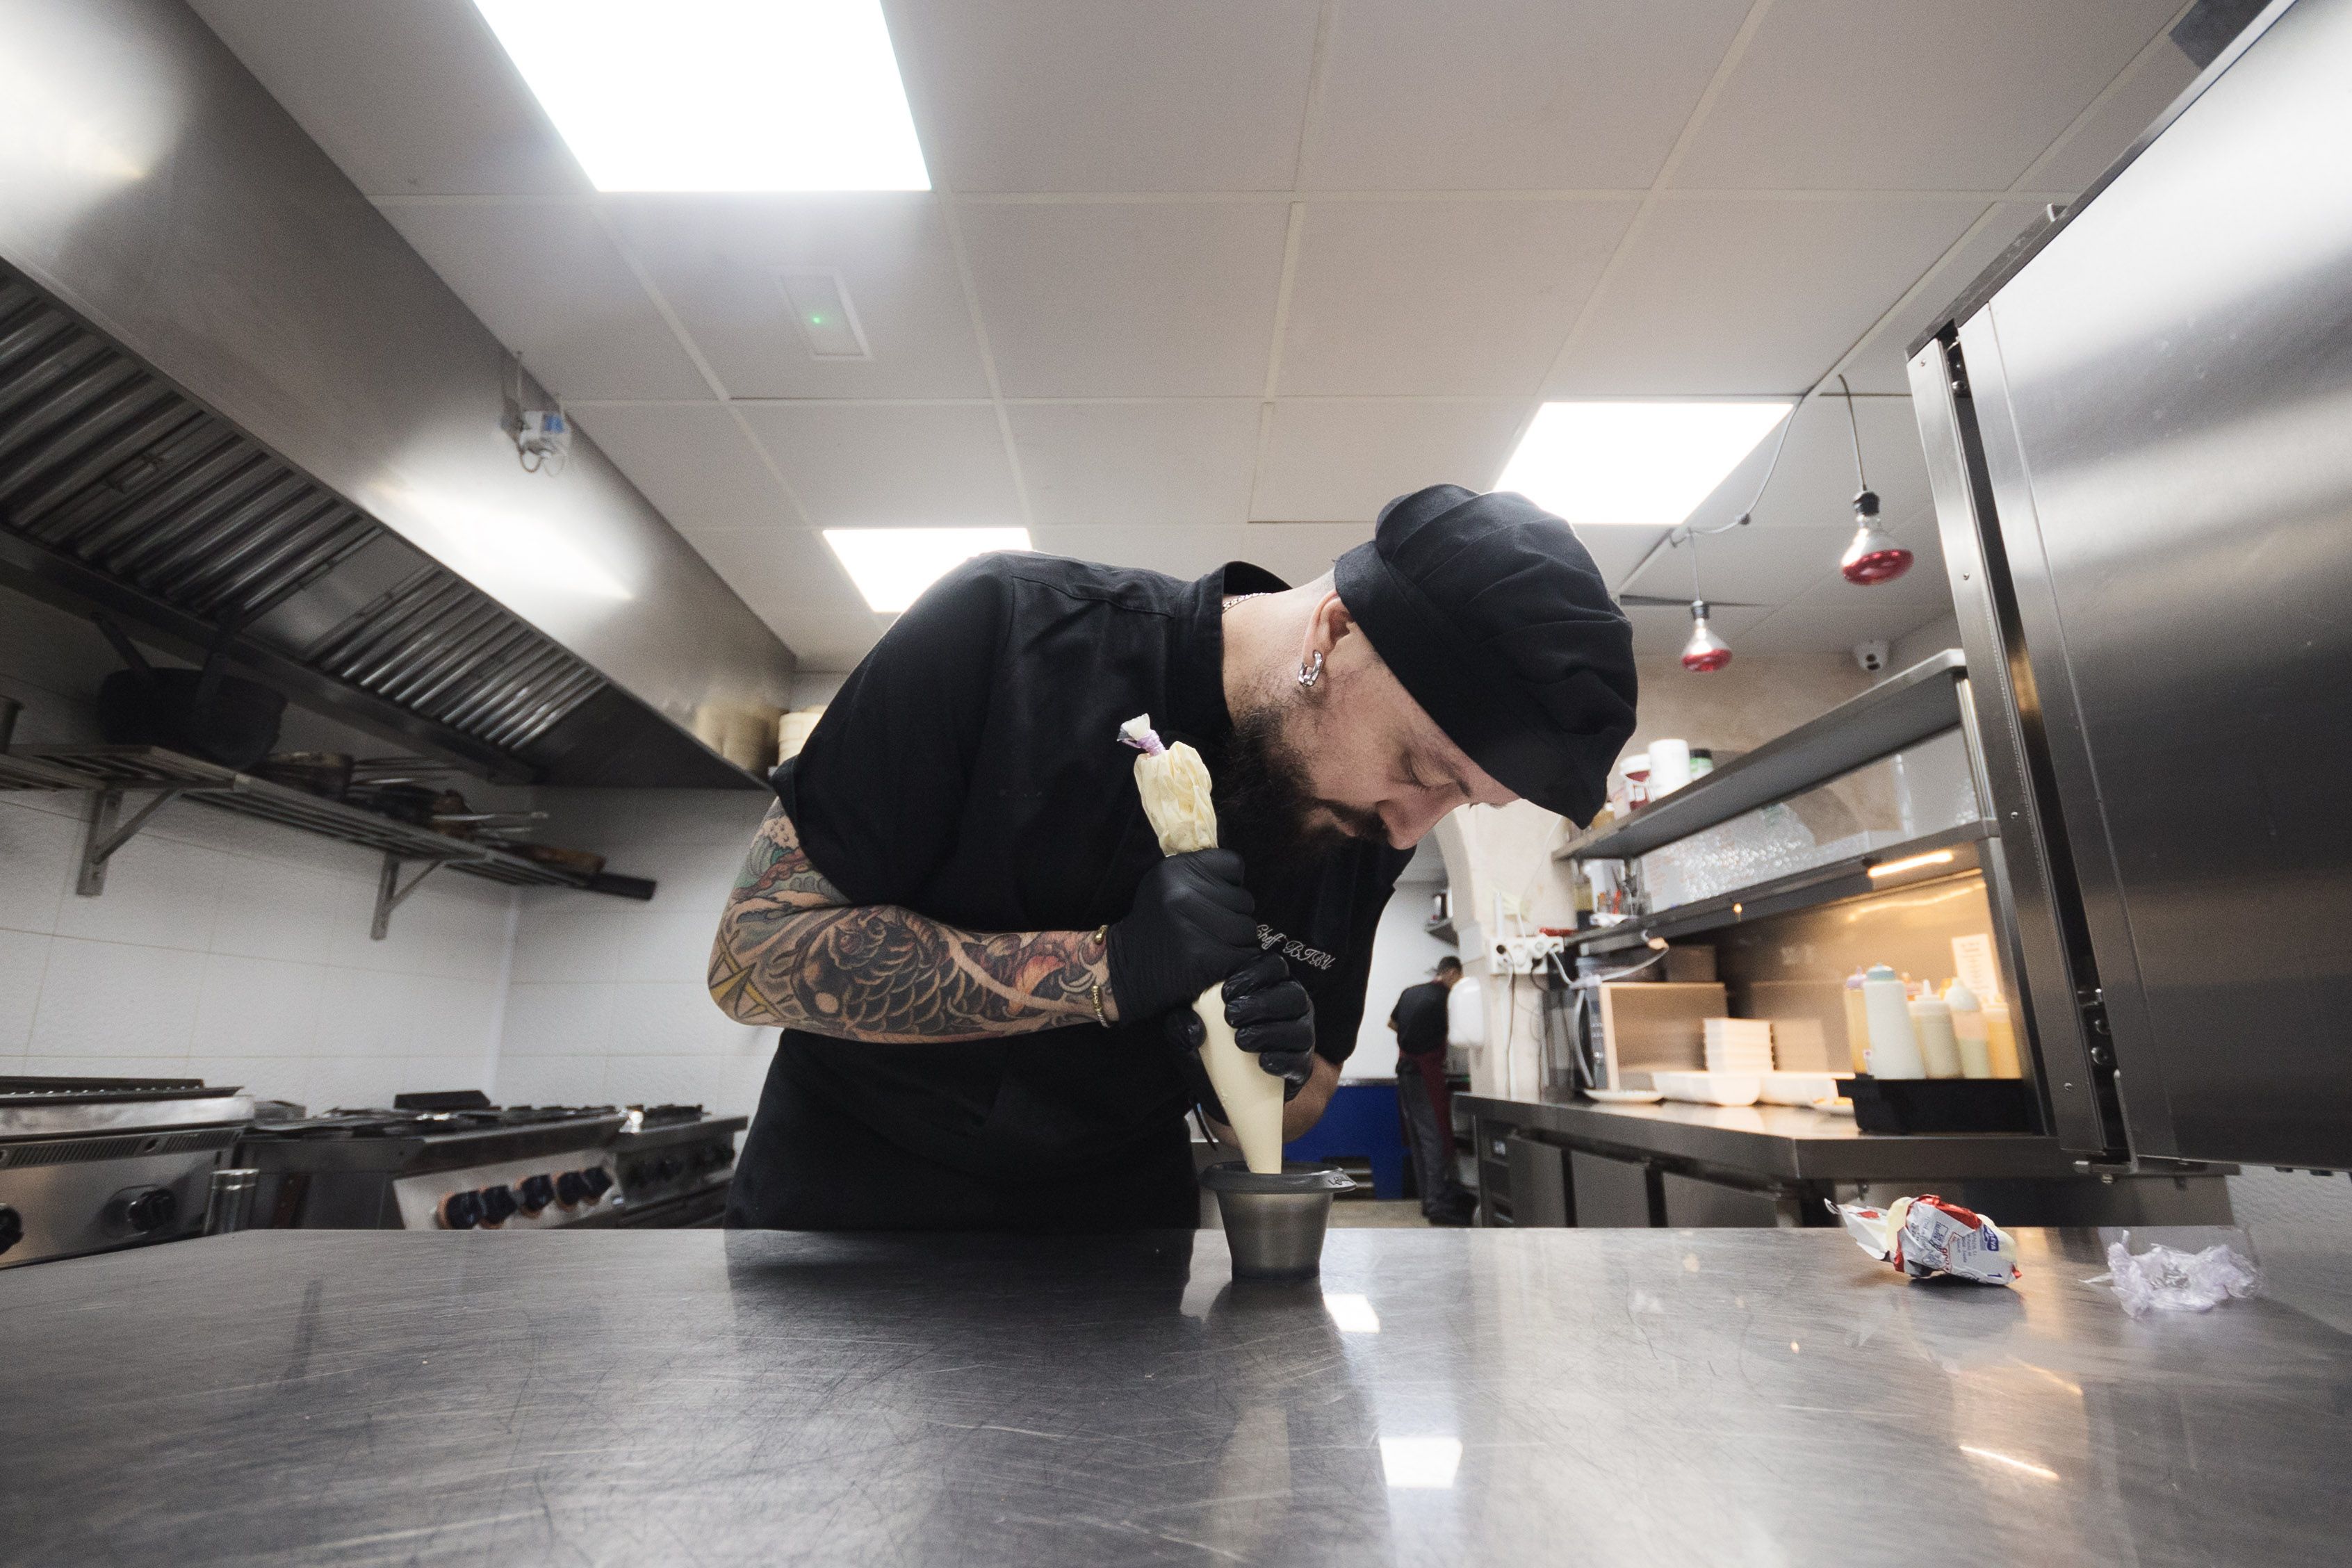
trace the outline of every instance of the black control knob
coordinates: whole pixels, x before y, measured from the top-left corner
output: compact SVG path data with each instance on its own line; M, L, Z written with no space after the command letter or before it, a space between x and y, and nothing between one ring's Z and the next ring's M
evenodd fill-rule
M481 1224L495 1227L518 1213L520 1205L514 1191L504 1184L483 1188L478 1194L481 1206Z
M149 1236L169 1226L177 1215L177 1198L170 1189L152 1186L127 1190L118 1194L109 1202L103 1215L106 1228L117 1235Z
M592 1199L599 1199L614 1186L614 1179L611 1173L599 1165L583 1170L580 1174Z
M565 1207L572 1207L590 1198L588 1187L578 1171L562 1173L556 1180L555 1190L558 1201Z
M25 1228L22 1217L14 1208L5 1205L0 1205L0 1254L5 1254L23 1239Z
M548 1174L541 1173L524 1178L517 1186L516 1190L521 1211L527 1215L537 1215L554 1202L556 1194L554 1181Z
M664 1181L674 1179L681 1172L681 1161L676 1155L664 1155L656 1163L656 1176Z
M439 1205L441 1223L446 1228L459 1229L473 1228L480 1223L482 1216L481 1199L478 1194L468 1191L447 1194Z

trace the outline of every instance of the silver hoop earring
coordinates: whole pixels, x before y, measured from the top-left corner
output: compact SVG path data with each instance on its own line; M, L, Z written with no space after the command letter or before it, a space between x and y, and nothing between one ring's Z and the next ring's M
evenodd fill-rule
M1297 678L1297 684L1303 689L1311 689L1318 683L1323 673L1324 655L1318 650L1312 654L1309 660L1302 663Z

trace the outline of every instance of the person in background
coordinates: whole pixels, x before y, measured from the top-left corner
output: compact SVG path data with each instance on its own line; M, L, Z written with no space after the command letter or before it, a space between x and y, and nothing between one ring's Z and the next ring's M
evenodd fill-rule
M1448 1040L1448 994L1464 975L1460 959L1449 955L1438 961L1433 980L1403 989L1388 1022L1398 1037L1397 1090L1423 1214L1433 1225L1466 1226L1477 1202L1456 1174L1450 1089L1445 1078Z

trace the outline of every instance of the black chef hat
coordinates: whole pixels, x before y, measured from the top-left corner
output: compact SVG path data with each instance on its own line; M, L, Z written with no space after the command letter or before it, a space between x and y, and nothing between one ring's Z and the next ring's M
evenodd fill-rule
M1458 486L1440 484L1392 500L1380 514L1374 540L1345 553L1334 565L1339 595L1402 684L1447 734L1490 775L1519 795L1583 825L1605 801L1607 773L1634 726L1637 683L1629 622L1612 599L1590 554L1567 523L1516 493L1478 494Z

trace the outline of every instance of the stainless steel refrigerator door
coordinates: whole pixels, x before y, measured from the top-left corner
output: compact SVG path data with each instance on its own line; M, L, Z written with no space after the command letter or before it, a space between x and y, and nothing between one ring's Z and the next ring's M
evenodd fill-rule
M2352 0L2304 0L2284 13L1959 330L1990 483L2117 1060L2124 1116L2138 1154L2352 1167L2352 1059L2345 1018L2352 989Z

